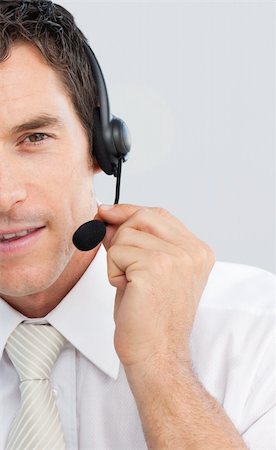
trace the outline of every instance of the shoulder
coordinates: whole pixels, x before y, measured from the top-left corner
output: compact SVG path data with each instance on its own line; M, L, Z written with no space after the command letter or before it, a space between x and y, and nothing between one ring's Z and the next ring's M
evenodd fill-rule
M212 308L220 310L222 309L248 313L266 315L275 314L275 298L276 276L272 273L263 269L253 266L242 264L219 261L217 261L214 266L211 272L200 302L200 307L205 308Z
M275 330L276 300L275 294L276 282L276 276L270 272L253 266L217 261L210 274L207 284L200 300L193 327L192 338L194 343L203 345L202 341L208 342L212 349L222 345L227 346L224 353L247 349L253 349L257 345L259 352L271 337Z

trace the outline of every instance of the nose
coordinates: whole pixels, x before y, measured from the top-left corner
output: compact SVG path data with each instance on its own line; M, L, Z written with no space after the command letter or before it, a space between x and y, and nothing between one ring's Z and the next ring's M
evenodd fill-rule
M17 170L15 165L13 166L10 164L4 164L0 162L0 213L6 213L10 211L26 199L26 191L20 179L19 171Z

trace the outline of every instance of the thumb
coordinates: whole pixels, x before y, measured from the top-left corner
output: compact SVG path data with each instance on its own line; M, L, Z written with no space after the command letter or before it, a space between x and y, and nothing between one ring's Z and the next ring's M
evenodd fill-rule
M102 219L109 223L120 225L122 224L136 212L142 208L141 206L130 204L125 204L105 205L101 204L98 208L98 216Z
M106 233L104 238L102 241L103 244L106 250L106 251L110 248L110 244L113 236L118 228L118 226L110 224L105 219L104 222L106 226ZM101 217L98 213L94 216L94 220L100 220L102 223L103 221L103 217Z

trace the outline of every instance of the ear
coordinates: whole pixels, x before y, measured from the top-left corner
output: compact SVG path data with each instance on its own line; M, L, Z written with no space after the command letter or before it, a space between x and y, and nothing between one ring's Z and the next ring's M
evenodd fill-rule
M102 170L96 160L93 157L93 171L94 175L98 174L98 173L102 172Z

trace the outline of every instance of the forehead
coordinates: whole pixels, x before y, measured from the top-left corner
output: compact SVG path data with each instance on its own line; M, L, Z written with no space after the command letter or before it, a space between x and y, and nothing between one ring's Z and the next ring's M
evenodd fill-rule
M56 73L48 64L38 49L34 46L30 44L21 43L12 47L10 57L0 63L0 128L5 127L12 126L14 122L21 120L26 114L31 112L35 114L41 111L63 116L65 120L68 113L72 114L71 103L69 97L66 93L61 81Z

